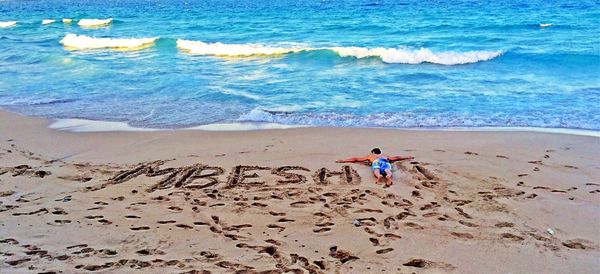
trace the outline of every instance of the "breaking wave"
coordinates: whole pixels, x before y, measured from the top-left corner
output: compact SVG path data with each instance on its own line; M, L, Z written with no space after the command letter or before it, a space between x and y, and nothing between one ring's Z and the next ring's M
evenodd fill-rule
M376 48L358 47L325 47L321 48L299 47L272 46L256 44L239 44L207 43L200 41L183 40L179 39L177 42L177 47L182 50L191 54L234 57L266 56L273 55L279 55L302 52L315 51L331 51L342 57L351 57L359 59L366 58L378 58L385 63L412 64L429 63L445 65L456 65L473 63L490 60L501 55L503 51L472 51L460 52L450 51L434 52L426 48L417 49L401 48L386 48L380 47Z
M111 24L111 23L113 19L111 18L107 18L109 19L83 19L79 20L78 25L81 27L96 27L105 26Z
M69 49L83 50L88 49L100 49L107 48L121 50L137 50L152 46L159 37L153 38L96 38L83 35L68 34L59 42Z
M239 57L266 55L278 55L303 51L311 49L298 47L288 47L268 46L257 44L225 44L217 42L218 43L207 43L200 41L195 41L179 39L176 42L178 48L183 50L191 54L205 55Z
M0 28L3 28L15 26L17 22L15 21L0 21Z
M434 52L427 48L423 48L415 50L404 48L375 48L353 47L335 47L330 49L342 57L353 57L358 58L377 57L386 63L412 64L429 63L445 65L454 65L474 63L482 61L486 61L502 55L502 51L478 51L456 52L452 51Z

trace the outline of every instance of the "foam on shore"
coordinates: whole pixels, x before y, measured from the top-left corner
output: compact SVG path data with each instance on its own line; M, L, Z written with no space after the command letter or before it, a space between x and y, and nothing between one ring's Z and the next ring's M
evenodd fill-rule
M241 131L256 130L279 129L286 129L293 128L306 127L308 126L296 125L289 125L277 123L251 122L236 122L234 123L218 123L199 126L195 127L187 128L184 130L193 130L216 131Z
M134 127L125 122L102 121L81 119L55 119L48 127L56 130L74 132L105 132L128 131L137 131L141 132L152 131L166 131L170 129L146 128ZM255 130L278 129L283 129L305 127L305 126L288 125L276 123L248 122L233 122L231 123L218 123L179 129L176 130L191 130L214 131L244 131Z
M134 127L124 122L118 122L102 121L79 119L55 119L48 127L56 130L74 132L111 132L124 131L133 132L166 131L174 129L145 128ZM480 131L499 132L532 132L560 134L596 137L600 138L600 131L560 128L517 127L440 127L438 128L392 128L392 130L429 131L469 131L476 132ZM233 122L229 123L217 123L174 130L191 130L214 131L239 131L260 130L281 129L300 128L313 127L305 125L291 125L278 123L264 122ZM372 128L382 128L380 127L369 127Z
M49 128L63 131L78 132L101 132L124 131L158 131L158 129L142 128L131 127L127 123L121 122L97 121L93 120L77 119L57 119L49 125Z
M111 18L107 18L109 19L81 19L78 23L79 26L82 27L98 27L105 26L111 24L113 19Z
M83 35L68 34L59 42L68 49L80 50L93 49L100 49L107 48L119 50L136 50L146 48L152 46L159 37L151 38L96 38Z
M4 28L16 26L17 21L0 21L0 28Z

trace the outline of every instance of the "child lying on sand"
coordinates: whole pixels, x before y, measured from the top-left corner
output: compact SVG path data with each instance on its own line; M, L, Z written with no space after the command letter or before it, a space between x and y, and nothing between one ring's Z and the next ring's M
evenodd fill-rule
M362 157L354 157L346 159L335 161L338 163L366 162L368 162L375 177L377 178L376 183L378 184L383 183L379 180L384 177L386 178L386 186L392 185L392 179L391 162L410 159L415 159L411 156L394 156L382 155L380 148L374 148L369 155Z

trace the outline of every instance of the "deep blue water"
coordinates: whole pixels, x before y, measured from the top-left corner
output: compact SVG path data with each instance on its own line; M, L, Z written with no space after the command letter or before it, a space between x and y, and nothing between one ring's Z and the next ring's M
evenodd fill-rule
M600 130L600 1L475 1L297 0L141 1L0 0L0 21L18 21L15 27L0 28L0 108L29 115L57 118L75 118L125 122L138 127L176 128L218 123L242 121L334 126L433 127L477 127L490 126L574 128ZM160 38L151 46L136 50L66 48L59 42L69 33L95 38ZM76 23L83 18L114 18L110 25L98 28L81 28ZM192 48L177 48L177 39L200 41L212 44ZM285 54L240 56L250 48L259 48L260 53L291 50ZM41 25L42 19L58 19L53 24ZM75 19L71 24L61 23L62 17ZM372 49L370 58L362 56L367 49ZM213 56L216 52L230 56Z

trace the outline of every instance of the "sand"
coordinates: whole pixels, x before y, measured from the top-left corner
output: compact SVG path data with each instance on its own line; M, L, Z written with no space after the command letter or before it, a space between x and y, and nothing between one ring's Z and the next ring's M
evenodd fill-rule
M184 131L74 133L48 129L48 120L0 112L0 272L5 273L286 273L597 273L600 265L600 137L528 132L486 132L416 131L381 129L312 128L232 132ZM337 159L366 154L375 146L381 147L385 153L414 156L415 160L394 162L394 185L388 189L376 184L367 166L359 164L336 164Z

